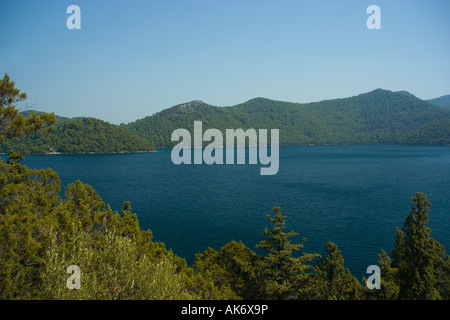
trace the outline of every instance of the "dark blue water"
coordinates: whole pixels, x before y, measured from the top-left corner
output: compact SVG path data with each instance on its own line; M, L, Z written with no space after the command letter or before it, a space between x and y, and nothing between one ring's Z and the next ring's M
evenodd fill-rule
M329 241L336 243L344 256L345 264L359 280L365 273L367 266L377 263L380 249L390 252L394 244L395 228L402 226L412 204L410 197L417 192L425 192L432 204L429 225L432 229L432 236L447 248L450 244L450 215L450 147L362 146L315 146L311 147L281 147L279 173L273 176L260 176L260 165L174 165L171 161L169 150L152 153L129 154L73 155L29 155L23 163L33 168L52 168L59 173L64 186L78 179L93 186L105 202L110 204L113 210L121 210L124 201L131 201L133 210L138 216L142 229L151 229L155 240L163 242L177 254L191 263L196 253L202 252L209 247L219 250L222 246L232 240L241 240L251 248L260 241L262 230L269 226L266 216L274 205L280 206L287 217L287 231L293 230L299 233L296 241L301 242L303 237L308 238L303 251L323 253L325 244Z

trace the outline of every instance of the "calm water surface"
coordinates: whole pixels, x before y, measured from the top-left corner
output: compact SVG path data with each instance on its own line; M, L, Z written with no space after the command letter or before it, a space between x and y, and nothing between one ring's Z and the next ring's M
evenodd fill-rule
M448 249L450 242L450 215L450 147L362 146L316 146L312 147L281 147L279 173L273 176L260 176L260 165L175 165L171 162L170 149L152 153L84 155L29 155L23 163L32 168L51 168L58 172L64 186L78 179L93 186L105 202L117 211L121 209L124 201L131 201L133 210L138 216L142 229L150 229L153 233L155 240L162 241L177 254L191 263L196 253L202 252L209 247L219 250L222 246L232 240L241 240L251 248L260 241L262 230L269 226L266 216L274 205L280 206L287 217L287 231L293 230L299 233L297 243L306 237L304 251L324 253L324 245L329 241L336 243L344 256L346 265L359 280L369 265L376 264L381 248L390 253L394 243L395 226L402 226L412 203L410 199L416 192L425 192L432 204L429 225L432 229L432 236Z

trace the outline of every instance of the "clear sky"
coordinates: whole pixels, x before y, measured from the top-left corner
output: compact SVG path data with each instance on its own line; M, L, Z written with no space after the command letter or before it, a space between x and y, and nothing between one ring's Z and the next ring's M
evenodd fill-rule
M41 1L19 0L0 0L0 75L7 73L28 96L27 104L34 109L69 117L90 116L118 124L131 122L180 103L199 99L216 106L230 106L258 97L294 102L307 102L351 96L379 88L408 91L423 99L435 98L450 93L450 0L400 0L318 0L312 1L290 0L144 0L53 0ZM81 12L81 30L69 30L66 25L68 5L79 5ZM366 25L368 5L379 5L381 12L381 30L369 30Z

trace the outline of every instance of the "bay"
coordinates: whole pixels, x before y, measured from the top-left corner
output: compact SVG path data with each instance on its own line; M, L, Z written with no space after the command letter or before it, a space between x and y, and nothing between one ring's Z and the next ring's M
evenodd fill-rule
M217 250L232 240L241 241L252 249L262 239L262 230L269 226L266 215L270 214L272 206L280 206L287 217L286 231L294 230L300 234L293 241L300 243L305 236L306 242L303 251L324 254L324 245L329 241L336 243L344 256L346 266L360 280L369 265L377 264L379 251L383 249L389 253L394 244L395 228L402 226L412 204L411 197L417 192L425 192L432 205L429 226L432 230L432 236L448 249L450 242L449 221L450 196L450 147L424 147L376 145L372 146L324 146L280 147L280 161L278 174L271 176L260 176L260 165L173 165L169 149L151 153L121 154L46 155L27 155L24 164L32 168L51 168L59 174L64 187L78 179L92 186L107 204L117 211L121 209L124 201L131 201L132 211L137 214L142 229L153 231L154 240L164 242L166 246L191 264L196 254L211 247Z

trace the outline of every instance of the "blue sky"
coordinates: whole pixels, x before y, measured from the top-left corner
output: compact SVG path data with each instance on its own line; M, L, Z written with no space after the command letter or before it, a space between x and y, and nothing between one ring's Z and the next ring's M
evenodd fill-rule
M435 98L450 93L450 1L385 0L322 0L312 1L290 0L161 0L157 1L119 0L51 0L45 1L1 0L0 74L7 72L19 88L28 95L27 104L35 109L67 116L92 116L117 124L131 122L183 102L199 99L216 106L230 106L258 97L295 102L307 102L351 96L379 88L395 91L406 90L423 99ZM68 30L66 8L73 3L81 8L81 30ZM381 8L381 30L368 30L366 8L373 3Z

